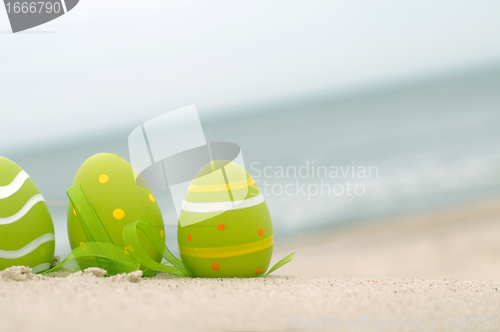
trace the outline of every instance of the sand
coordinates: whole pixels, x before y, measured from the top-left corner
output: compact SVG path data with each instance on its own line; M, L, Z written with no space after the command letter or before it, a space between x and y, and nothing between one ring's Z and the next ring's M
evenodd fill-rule
M278 331L295 330L294 326L305 326L309 321L319 320L323 324L344 324L355 330L369 330L370 324L382 324L396 330L398 325L418 327L421 331L429 330L429 319L434 322L437 318L439 326L444 330L446 317L462 317L497 317L500 309L500 282L492 282L413 279L369 279L304 276L272 276L256 279L183 279L162 274L152 279L122 276L111 278L102 278L91 273L81 274L65 278L43 278L22 282L3 279L0 283L0 331L206 331Z
M288 275L310 274L315 275L331 275L339 277L388 278L414 278L480 280L489 280L500 281L500 199L494 198L473 203L415 214L398 216L384 220L367 221L365 226L357 228L344 228L298 238L292 243L277 248L276 257L282 256L291 251L297 251L293 264L287 265L278 271Z
M140 278L140 272L108 278L102 276L104 271L96 269L67 276L60 274L47 277L31 274L27 268L12 268L0 273L0 331L256 331L312 330L308 327L362 331L377 330L454 331L453 325L467 324L475 330L500 330L486 327L485 322L498 322L490 318L500 316L500 251L498 237L500 233L500 200L491 200L463 206L376 222L361 228L339 229L317 236L307 236L278 248L275 260L292 250L297 250L295 261L271 276L255 279L189 279L160 274L153 278Z

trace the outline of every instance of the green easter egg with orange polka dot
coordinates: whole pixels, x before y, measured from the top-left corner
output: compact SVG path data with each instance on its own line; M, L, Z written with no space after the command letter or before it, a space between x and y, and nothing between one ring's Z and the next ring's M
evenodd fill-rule
M135 181L132 166L125 160L117 155L109 153L100 153L91 157L84 162L76 174L73 185L80 183L85 191L98 216L114 244L122 247L126 250L123 238L123 230L125 226L138 220L143 219L149 222L157 229L161 236L165 237L163 219L159 207L153 194L147 185L138 186ZM83 246L88 241L79 219L70 201L68 207L67 220L68 234L71 248L74 249L79 246ZM160 262L162 257L143 234L139 234L145 249L155 261Z
M274 238L271 218L267 205L259 188L250 175L240 166L234 162L224 161L215 161L202 168L191 183L184 199L179 217L178 234L179 251L183 262L189 270L199 277L258 277L267 271L272 255Z

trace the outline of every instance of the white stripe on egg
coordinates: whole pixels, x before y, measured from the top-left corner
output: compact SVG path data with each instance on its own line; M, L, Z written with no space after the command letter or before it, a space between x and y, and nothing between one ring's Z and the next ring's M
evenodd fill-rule
M29 177L29 175L23 170L22 170L9 185L4 186L0 186L0 199L5 199L5 198L9 197L19 191L25 182Z
M202 213L223 212L236 209L241 209L250 207L255 206L264 202L264 198L262 194L257 195L259 196L249 198L245 200L220 202L202 203L189 202L184 200L181 209L187 212Z
M41 194L37 194L32 197L21 209L21 210L12 216L4 218L0 218L0 225L5 225L13 223L21 219L22 218L30 211L33 206L40 202L44 202L44 198Z
M41 264L36 266L32 268L32 273L35 274L44 271L48 270L53 266L49 263L43 263Z
M47 233L34 240L22 248L18 250L0 250L0 258L9 259L16 259L25 256L30 253L37 249L37 248L43 244L51 241L55 241L55 233Z

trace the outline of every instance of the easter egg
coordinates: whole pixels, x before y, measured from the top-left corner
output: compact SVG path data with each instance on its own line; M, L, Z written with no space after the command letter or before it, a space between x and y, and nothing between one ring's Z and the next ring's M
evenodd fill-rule
M4 157L0 157L0 270L13 266L21 265L31 267L34 274L49 269L53 260L55 247L55 239L53 223L48 208L44 199L34 182L22 168L12 161Z
M178 236L179 252L186 267L199 277L258 277L267 271L272 255L274 239L272 223L267 205L259 188L252 177L240 166L233 162L219 160L209 164L202 168L191 183L183 201L179 217ZM230 174L241 174L238 176L230 176Z
M76 174L73 184L81 184L97 214L113 243L126 249L123 237L123 230L125 226L140 219L144 219L153 225L161 236L165 238L163 219L157 202L153 194L145 182L140 186L136 184L133 168L127 161L117 155L109 153L100 153L91 157L84 162ZM88 240L75 210L70 202L68 206L67 217L68 234L71 248L74 249L79 246L84 246ZM140 233L139 237L147 253L157 262L161 262L161 256L144 234Z

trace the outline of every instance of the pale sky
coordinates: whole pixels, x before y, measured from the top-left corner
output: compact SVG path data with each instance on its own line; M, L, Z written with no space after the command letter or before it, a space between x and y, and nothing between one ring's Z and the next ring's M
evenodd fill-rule
M408 1L393 0L381 1L181 1L82 0L72 11L60 18L22 34L6 34L10 28L5 10L0 8L0 130L0 152L30 146L35 142L54 141L97 131L110 131L128 126L132 129L144 121L170 110L195 103L200 112L213 112L235 106L274 101L320 93L334 93L387 82L393 82L491 64L500 63L500 1L442 1L430 0Z

